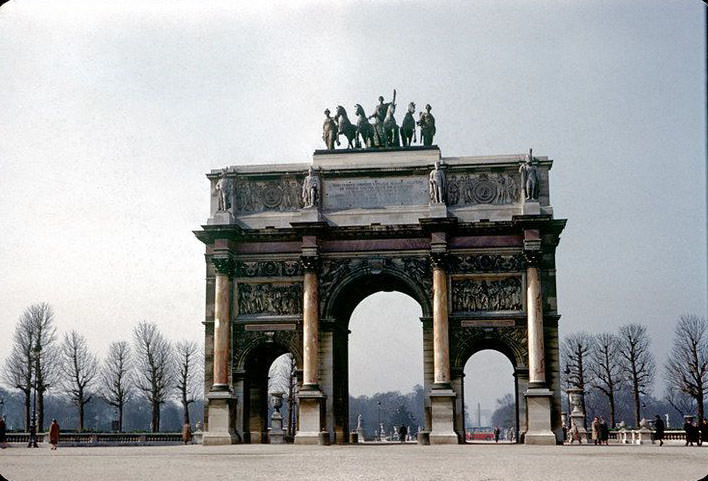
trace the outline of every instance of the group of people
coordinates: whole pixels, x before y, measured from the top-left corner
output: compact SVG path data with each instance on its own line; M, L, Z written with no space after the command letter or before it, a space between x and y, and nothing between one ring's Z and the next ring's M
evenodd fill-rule
M593 420L591 427L591 438L594 445L608 445L609 437L609 428L606 422L603 417L599 417L595 416Z
M687 419L684 424L684 429L686 436L685 446L695 446L693 445L701 446L703 442L708 442L708 424L704 418L700 423Z

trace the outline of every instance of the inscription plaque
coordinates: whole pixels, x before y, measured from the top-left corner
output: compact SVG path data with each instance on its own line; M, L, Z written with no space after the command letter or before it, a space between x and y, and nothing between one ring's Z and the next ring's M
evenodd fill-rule
M391 206L414 205L428 205L428 190L427 179L420 177L390 177L388 178L355 178L339 180L325 180L323 191L323 207L328 210L359 208L371 208Z

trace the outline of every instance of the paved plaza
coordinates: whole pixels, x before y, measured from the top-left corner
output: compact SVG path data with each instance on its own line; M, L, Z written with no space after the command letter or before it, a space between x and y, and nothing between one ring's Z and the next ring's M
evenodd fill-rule
M0 473L10 481L36 481L44 479L83 481L111 481L250 480L287 481L304 480L438 480L569 481L696 480L708 473L708 449L677 446L613 446L605 447L581 446L468 445L423 446L411 445L349 446L237 445L218 447L198 446L61 448L56 451L15 447L0 451Z

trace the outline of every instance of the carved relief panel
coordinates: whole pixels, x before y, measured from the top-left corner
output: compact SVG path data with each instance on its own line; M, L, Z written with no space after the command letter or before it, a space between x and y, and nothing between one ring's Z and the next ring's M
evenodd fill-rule
M301 196L302 186L302 181L292 177L284 177L279 179L267 180L249 180L241 179L237 181L235 186L236 204L236 209L239 214L250 214L268 210L283 211L292 211L300 209L303 205Z
M448 205L453 206L458 205L462 206L471 205L488 204L501 205L517 203L520 201L520 183L517 178L518 174L514 175L507 173L491 174L493 173L471 174L449 174L447 181L447 193Z
M452 310L458 312L501 311L523 311L521 277L516 276L508 277L452 279Z
M302 313L303 288L301 283L248 283L238 282L238 309L239 315L298 315Z

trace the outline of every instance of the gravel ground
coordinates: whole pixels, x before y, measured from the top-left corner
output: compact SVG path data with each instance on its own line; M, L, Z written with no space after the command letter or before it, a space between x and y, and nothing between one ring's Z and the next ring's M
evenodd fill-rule
M286 481L305 480L405 480L554 481L630 481L634 480L671 481L696 480L708 474L708 453L707 449L678 446L564 446L482 445L422 446L409 445L310 446L240 445L217 447L190 446L61 448L52 452L48 448L30 449L15 446L0 451L0 473L10 481L38 481L48 479L60 481L112 481L251 480Z

